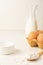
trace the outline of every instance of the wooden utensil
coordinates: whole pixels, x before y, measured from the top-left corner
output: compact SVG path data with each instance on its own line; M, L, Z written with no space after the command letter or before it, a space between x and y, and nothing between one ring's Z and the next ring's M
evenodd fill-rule
M29 58L27 58L27 61L34 61L39 59L42 54L43 56L43 51L41 51L36 54L31 54Z

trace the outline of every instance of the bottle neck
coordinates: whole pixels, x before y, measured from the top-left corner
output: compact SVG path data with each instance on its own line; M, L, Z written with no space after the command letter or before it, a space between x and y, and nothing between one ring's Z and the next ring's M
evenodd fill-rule
M35 18L36 18L36 15L37 5L33 6L32 6L31 10L30 13L31 11L30 15Z

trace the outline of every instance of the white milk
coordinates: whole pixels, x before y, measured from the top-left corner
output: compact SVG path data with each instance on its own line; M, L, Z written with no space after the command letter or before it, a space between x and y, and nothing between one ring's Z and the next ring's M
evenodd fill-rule
M29 17L26 24L25 32L26 38L30 32L38 30L37 29L37 21L35 16L36 8L37 6L34 7L34 5L32 9Z

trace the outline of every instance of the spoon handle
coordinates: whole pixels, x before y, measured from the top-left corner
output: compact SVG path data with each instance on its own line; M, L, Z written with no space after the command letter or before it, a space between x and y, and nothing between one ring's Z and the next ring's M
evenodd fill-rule
M42 54L43 56L43 51L39 51L41 52L38 52L39 58Z

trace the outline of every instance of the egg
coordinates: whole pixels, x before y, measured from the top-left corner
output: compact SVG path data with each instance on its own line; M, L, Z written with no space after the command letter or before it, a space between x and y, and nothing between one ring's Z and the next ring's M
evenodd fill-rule
M27 39L29 44L30 44L31 47L36 47L37 46L41 48L43 48L43 31L42 30L39 30L31 32L30 33L26 39Z
M37 41L38 47L43 49L43 33L40 33L37 38Z
M37 37L39 33L36 31L35 32L31 32L28 36L29 41L30 40L35 39L37 39Z
M35 32L31 32L28 36L27 38L28 42L29 43L31 47L36 47L37 46L36 41L38 34L38 32L36 30Z
M38 31L30 32L30 33L27 38L27 39L32 40L33 39L37 39L38 35L41 33L43 33L43 31L41 30L36 30Z
M37 41L41 43L43 43L43 33L40 33L37 38Z
M43 31L41 30L37 30L37 32L40 33L38 34L43 33Z

